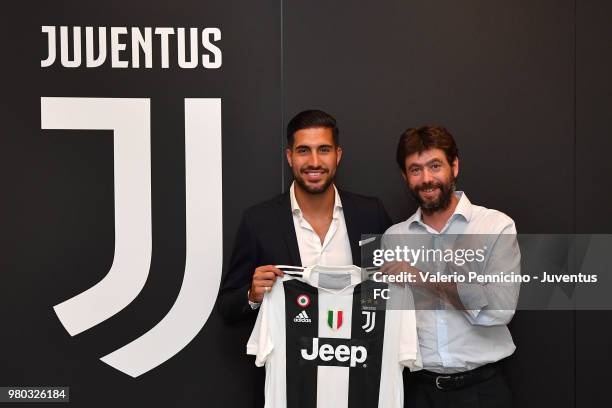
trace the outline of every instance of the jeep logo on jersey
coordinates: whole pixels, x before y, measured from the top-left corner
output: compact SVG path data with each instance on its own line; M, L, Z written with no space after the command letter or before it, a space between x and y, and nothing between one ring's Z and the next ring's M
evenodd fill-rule
M302 345L301 356L306 361L315 363L322 366L332 366L355 367L359 364L364 363L367 359L368 353L366 344L363 340L331 338L318 338L303 338L299 340Z

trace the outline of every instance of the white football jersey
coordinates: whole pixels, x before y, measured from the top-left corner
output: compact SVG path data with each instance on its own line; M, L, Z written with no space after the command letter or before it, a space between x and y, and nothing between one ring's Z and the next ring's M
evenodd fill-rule
M277 279L272 291L265 295L254 328L247 345L247 353L256 356L255 364L266 368L265 408L338 408L403 407L403 388L402 371L405 365L414 370L421 366L416 330L414 307L391 310L386 308L384 299L377 300L378 304L373 304L372 289L391 288L384 284L362 280L362 270L355 266L332 267L316 265L305 269L302 277L297 278L286 276L282 279Z

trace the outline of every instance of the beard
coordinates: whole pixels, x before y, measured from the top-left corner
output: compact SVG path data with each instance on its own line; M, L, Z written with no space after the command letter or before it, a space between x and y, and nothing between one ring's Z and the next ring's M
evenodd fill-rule
M308 193L313 194L321 194L325 192L330 187L334 180L333 174L325 179L322 185L316 186L308 185L304 179L301 174L302 168L296 173L298 174L294 173L294 179L297 184L304 190ZM329 174L329 170L321 168L314 169L312 168L303 169L304 170L320 170L324 173Z
M455 179L451 174L451 178L448 183L436 182L424 183L414 188L408 187L411 194L415 199L424 214L430 215L435 212L445 210L450 206L452 195L455 190ZM434 188L438 188L440 192L436 200L427 200L423 199L419 193L423 190L433 189Z

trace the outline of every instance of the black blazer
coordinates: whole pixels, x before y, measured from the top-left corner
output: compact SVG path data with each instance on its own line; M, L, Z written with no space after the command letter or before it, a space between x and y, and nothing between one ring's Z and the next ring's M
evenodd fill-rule
M250 307L247 299L255 267L269 264L302 265L291 211L290 196L288 192L270 200L251 207L244 212L237 234L230 262L222 281L219 297L219 310L224 318L229 321L236 321L256 316L257 312ZM362 234L382 234L391 225L391 221L382 204L377 198L367 197L339 190L354 264L361 266L361 257L359 242Z

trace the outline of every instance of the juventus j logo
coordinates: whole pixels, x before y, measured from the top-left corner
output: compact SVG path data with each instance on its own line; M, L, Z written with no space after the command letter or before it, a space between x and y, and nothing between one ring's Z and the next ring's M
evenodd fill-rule
M137 297L145 284L149 271L152 247L151 204L150 100L145 98L67 98L41 97L41 129L112 129L114 139L114 179L115 245L113 262L106 276L94 286L54 307L57 316L70 335L74 336L95 326L121 311ZM215 99L185 99L186 255L184 277L178 296L171 309L159 323L137 339L101 358L107 364L133 377L137 377L171 358L187 345L203 327L212 311L220 281L222 262L222 215L221 100ZM204 173L207 177L207 183L197 182Z
M361 311L365 318L365 322L363 326L362 324L362 329L367 333L371 332L375 327L375 323L376 313L375 311Z

